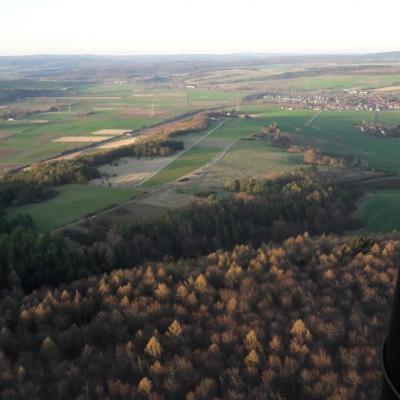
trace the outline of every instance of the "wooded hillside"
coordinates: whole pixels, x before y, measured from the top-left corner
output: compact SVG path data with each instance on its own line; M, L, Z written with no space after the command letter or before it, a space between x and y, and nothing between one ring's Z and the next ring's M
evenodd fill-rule
M312 241L305 235L289 239L280 246L263 246L256 250L242 245L229 252L219 251L197 260L174 263L145 264L137 268L117 271L53 290L41 290L23 298L16 291L0 303L0 398L5 399L189 399L372 399L378 396L381 374L378 362L400 250L400 240L373 242L360 238L347 240L323 237Z

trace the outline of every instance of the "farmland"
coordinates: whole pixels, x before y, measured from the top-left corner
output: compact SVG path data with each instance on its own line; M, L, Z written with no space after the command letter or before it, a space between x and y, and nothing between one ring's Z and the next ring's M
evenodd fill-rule
M133 198L138 193L132 190L126 189L105 188L100 186L82 185L66 185L56 189L57 195L49 200L34 204L12 208L8 213L11 216L21 214L27 214L31 216L39 230L46 231L53 229L86 216L100 211L111 206Z
M220 127L216 121L208 130L184 134L176 139L184 142L185 150L174 155L158 158L126 158L98 167L102 177L94 180L81 193L72 186L60 187L58 196L51 200L67 211L60 217L54 215L53 222L42 220L40 203L13 211L29 212L38 222L41 229L47 230L108 206L110 201L119 203L138 186L150 192L135 206L134 202L124 210L137 218L148 209L150 216L193 199L197 193L224 193L224 181L237 178L262 178L288 172L305 166L302 153L291 153L251 136L270 124L275 123L283 133L289 135L293 144L306 148L313 147L326 154L341 157L353 157L365 161L370 169L400 173L400 141L363 135L354 126L361 120L395 124L400 123L400 112L394 111L381 112L340 110L325 110L283 107L260 100L242 100L249 94L261 91L290 91L296 95L313 93L338 96L345 89L378 90L382 93L395 93L399 85L400 75L392 65L377 74L372 66L353 73L325 64L310 66L310 74L301 65L280 63L250 67L238 66L228 69L194 70L182 75L165 73L162 77L145 73L136 75L136 79L110 78L87 81L68 81L69 73L64 72L66 79L40 80L24 77L25 71L10 71L7 80L0 80L1 101L0 140L0 171L49 158L67 150L78 150L65 158L71 159L83 152L112 149L124 145L135 144L139 138L126 136L127 132L157 124L187 112L218 107L228 113L235 107L240 111L240 118L227 117ZM88 206L76 206L83 195L102 198ZM149 139L156 131L146 129L143 134ZM153 213L152 206L160 208ZM12 101L4 100L11 95Z
M260 106L251 106L246 108L246 111L255 113L269 123L276 122L283 131L292 133L295 142L301 145L316 147L329 154L344 156L354 156L367 161L371 168L394 172L400 172L400 159L398 155L400 151L400 141L396 139L374 137L360 134L355 125L362 120L373 121L375 113L365 111L333 111L325 110L317 116L317 111L307 110L289 110L272 109L268 106L264 109ZM378 112L379 121L393 124L400 123L400 112ZM314 115L316 117L309 126L307 123ZM296 127L302 130L296 132Z
M367 195L362 201L359 207L359 214L367 230L374 232L389 232L393 230L400 230L400 190L381 190Z
M95 132L105 130L131 130L152 125L193 109L232 105L237 93L224 93L208 90L186 90L154 89L133 84L88 84L86 85L73 85L66 93L56 92L51 99L47 97L29 98L12 104L1 110L6 117L28 112L30 116L9 120L0 120L0 131L2 154L0 154L0 169L23 165L48 158L66 150L76 148L96 139L88 139ZM15 87L27 90L48 90L49 84L45 81L41 87L40 82L22 81L0 81L0 88L7 89ZM51 107L56 111L48 112Z

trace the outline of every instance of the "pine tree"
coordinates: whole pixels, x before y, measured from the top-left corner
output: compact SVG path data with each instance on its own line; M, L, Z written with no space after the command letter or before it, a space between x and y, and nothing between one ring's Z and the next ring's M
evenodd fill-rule
M176 320L174 320L171 324L168 329L169 334L170 334L173 336L178 336L182 333L182 329L180 323Z
M145 348L145 352L151 356L155 358L158 358L162 353L162 349L161 345L158 340L154 335L148 342Z

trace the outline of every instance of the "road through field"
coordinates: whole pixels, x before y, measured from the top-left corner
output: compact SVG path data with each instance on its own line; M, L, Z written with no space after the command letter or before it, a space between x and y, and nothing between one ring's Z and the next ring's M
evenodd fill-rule
M153 173L151 175L135 185L135 187L139 187L151 179L174 162L183 155L203 141L224 124L226 120L223 120L222 122L208 132L198 140L192 144L167 163Z
M322 110L318 111L305 125L306 126L310 126L315 119L319 117L318 116L322 113Z

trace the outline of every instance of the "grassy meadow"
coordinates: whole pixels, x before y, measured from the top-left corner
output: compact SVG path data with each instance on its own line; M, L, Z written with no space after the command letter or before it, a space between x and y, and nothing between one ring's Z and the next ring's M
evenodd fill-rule
M390 232L394 230L400 230L400 190L381 190L374 193L370 193L363 198L360 204L358 211L360 217L366 229L372 232Z
M56 196L46 201L12 208L8 210L8 215L13 216L20 214L26 214L31 216L40 231L48 231L82 218L93 213L98 212L111 206L133 198L137 195L137 191L129 189L124 189L87 185L67 185L56 188L57 194Z

